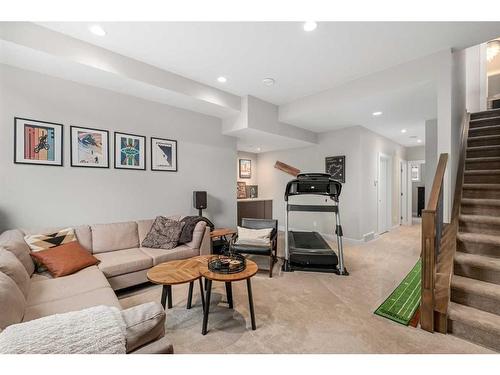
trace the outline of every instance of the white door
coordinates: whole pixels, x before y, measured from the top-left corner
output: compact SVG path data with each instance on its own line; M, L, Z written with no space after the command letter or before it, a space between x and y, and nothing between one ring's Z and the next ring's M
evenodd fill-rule
M378 234L388 231L389 229L388 207L389 207L388 197L388 193L389 185L388 187L389 173L389 159L383 155L379 155L378 182Z
M408 199L407 195L408 195L407 191L408 183L407 178L408 180L407 173L407 161L400 161L400 174L401 172L400 179L400 225L408 225L408 212L407 207L408 209L407 199Z

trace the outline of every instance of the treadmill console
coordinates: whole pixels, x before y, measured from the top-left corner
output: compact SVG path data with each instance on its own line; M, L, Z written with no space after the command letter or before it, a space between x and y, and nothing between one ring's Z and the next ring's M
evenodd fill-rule
M319 195L328 196L333 200L337 201L341 191L341 183L331 178L330 174L314 173L305 173L303 174L299 174L296 179L290 181L287 185L285 193L285 201L288 201L288 196L297 195Z

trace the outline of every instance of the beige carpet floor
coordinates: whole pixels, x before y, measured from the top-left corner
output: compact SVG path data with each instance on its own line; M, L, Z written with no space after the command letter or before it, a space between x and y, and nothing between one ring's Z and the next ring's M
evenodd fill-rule
M331 274L299 272L281 273L278 263L275 267L275 276L268 278L267 258L260 257L253 258L263 269L252 280L257 327L256 331L251 331L245 282L233 283L234 310L227 308L224 285L214 282L208 332L206 336L201 336L202 314L198 288L195 288L193 309L186 310L187 285L173 286L174 306L167 311L166 333L173 344L176 353L491 353L486 349L450 335L431 334L419 329L403 326L373 314L375 310L393 290L417 261L420 251L420 236L419 226L401 227L383 235L371 242L360 244L345 244L345 262L351 276L342 277ZM146 286L122 292L119 299L124 308L147 302L160 300L161 286Z

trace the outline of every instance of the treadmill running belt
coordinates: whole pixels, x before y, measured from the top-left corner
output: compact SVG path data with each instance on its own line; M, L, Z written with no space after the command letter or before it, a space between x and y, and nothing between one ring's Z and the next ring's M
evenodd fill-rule
M331 250L330 246L318 232L307 232L291 231L291 236L292 234L293 240L290 244L290 248L291 247L295 249L322 250Z
M307 267L334 268L338 263L338 258L336 254L320 234L316 232L305 232L289 231L289 238L290 260L291 264L299 265L302 267Z

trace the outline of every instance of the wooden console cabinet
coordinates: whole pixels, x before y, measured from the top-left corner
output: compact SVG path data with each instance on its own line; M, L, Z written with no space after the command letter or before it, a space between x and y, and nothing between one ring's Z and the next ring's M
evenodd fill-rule
M243 218L272 219L272 200L268 200L264 199L255 198L253 199L242 199L238 200L237 205L237 222L240 227L242 219Z

